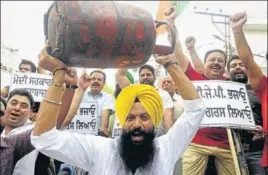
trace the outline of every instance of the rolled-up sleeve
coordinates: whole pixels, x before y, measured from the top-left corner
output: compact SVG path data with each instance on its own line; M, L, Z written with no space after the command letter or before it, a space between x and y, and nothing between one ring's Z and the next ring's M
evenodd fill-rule
M80 134L72 133L68 131L60 131L53 127L53 129L39 136L35 136L31 135L31 142L36 149L46 155L50 157L86 170L90 170L94 166L97 154L101 154L101 150L107 146L110 141L111 140L103 137L99 137L91 135L84 135Z
M181 117L177 119L177 120L174 124L169 130L167 134L163 136L158 138L158 142L164 152L162 153L167 155L168 157L168 161L175 164L179 157L181 157L184 152L192 140L198 129L204 117L206 108L202 100L201 99L197 99L195 100L184 100L183 103L184 108L184 112Z

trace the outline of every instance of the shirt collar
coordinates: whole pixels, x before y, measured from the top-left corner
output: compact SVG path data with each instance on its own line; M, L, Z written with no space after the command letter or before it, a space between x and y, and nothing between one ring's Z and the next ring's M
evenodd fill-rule
M32 123L34 122L31 122L28 118L25 123L22 125L18 127L13 129L8 133L6 133L5 127L1 134L1 137L7 137L17 132L17 131L21 132L18 130L23 129L23 127L30 125L34 124Z
M95 98L99 96L103 96L103 92L102 90L99 94L94 97ZM93 97L90 91L88 91L88 96L92 96Z
M180 100L179 95L175 93L172 98L172 100L176 102Z
M0 137L1 142L0 143L0 147L2 148L6 148L11 146L7 139L8 138Z

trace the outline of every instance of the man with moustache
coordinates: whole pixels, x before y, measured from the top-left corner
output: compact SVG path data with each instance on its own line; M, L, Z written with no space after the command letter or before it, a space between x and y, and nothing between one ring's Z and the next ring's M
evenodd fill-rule
M258 138L255 136L254 138L254 132L245 130L241 130L240 132L241 140L243 148L243 152L245 153L245 157L249 172L251 174L265 175L265 170L261 165L262 153L264 145L264 134L261 132L257 134L261 136ZM252 109L255 122L259 131L263 131L262 130L262 126L263 124L261 110L262 105L255 93L252 90L249 84L247 84L248 82L247 72L245 66L238 56L234 55L233 55L231 59L230 58L227 64L227 69L230 76L230 79L235 82L246 84L246 86L250 103Z
M185 152L182 159L183 167L183 175L204 174L206 170L208 159L211 155L216 157L215 161L218 173L226 175L234 175L235 173L233 161L229 145L226 129L220 128L208 127L210 128L203 128L199 129L188 148ZM191 80L226 80L227 78L223 76L227 58L225 53L221 50L216 49L208 51L205 55L204 64L204 70L203 74L194 69L190 63L188 59L184 53L182 47L181 42L177 39L174 53L181 69L185 72L186 76ZM165 17L170 23L174 24L176 17L174 7L171 7L165 10ZM168 38L170 42L171 35L168 31Z
M103 71L99 70L95 70L93 71L88 75L85 70L80 78L80 81L84 81L83 86L78 86L74 96L74 100L72 102L69 112L70 115L67 115L61 127L66 127L72 120L76 114L78 109L81 102L85 102L96 101L97 103L97 127L99 130L99 134L103 136L108 137L109 135L108 127L109 123L109 118L112 113L113 113L114 109L114 101L113 96L105 92L103 92L103 88L105 84L106 80L106 75ZM90 87L90 91L87 91L88 87Z
M156 133L157 131L157 136L160 136L166 133L166 132L173 124L174 123L172 114L173 108L173 104L172 100L170 96L167 92L160 89L157 89L162 100L164 109L163 122L164 128L157 128ZM150 65L146 64L142 66L141 66L139 70L139 80L140 84L145 84L150 85L154 87L155 79L156 81L155 71L154 67ZM119 69L116 75L116 80L117 78L118 82L119 85L122 89L130 84L130 82L125 76L127 69Z
M176 83L181 96L184 100L185 113L179 118L167 134L155 139L154 130L160 122L163 115L163 106L161 98L155 88L151 86L143 84L130 85L124 88L120 93L116 101L116 114L120 123L123 128L123 134L118 138L112 139L90 135L84 135L76 134L64 131L59 131L55 129L55 123L60 104L61 89L55 86L49 86L46 97L50 102L44 100L41 105L40 110L40 117L37 118L37 123L33 131L32 142L36 148L45 154L52 157L89 171L93 175L128 175L132 174L139 175L171 175L175 164L177 160L182 154L188 145L199 126L204 116L205 108L203 103L195 88L179 67L173 56L157 57L157 62L164 66ZM64 68L57 65L53 66L58 70L55 75L54 83L62 83L65 72Z
M267 136L268 129L267 122L268 124L267 105L267 94L268 81L267 76L265 76L258 65L254 60L254 57L250 48L246 40L245 35L243 31L243 27L244 25L247 21L247 14L244 12L240 13L237 13L230 17L230 22L234 36L236 46L238 53L239 56L244 65L247 70L247 74L252 90L256 93L260 100L262 105L263 128L263 131L266 133L263 153L261 165L262 165L262 167L266 168L266 172L268 172L268 134ZM267 53L266 55L266 60L267 58Z

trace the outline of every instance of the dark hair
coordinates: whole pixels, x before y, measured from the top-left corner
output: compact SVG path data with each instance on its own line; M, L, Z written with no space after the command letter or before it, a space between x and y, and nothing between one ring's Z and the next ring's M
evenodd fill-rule
M22 59L20 65L19 63L19 68L20 70L20 66L23 64L30 65L31 69L31 72L36 73L36 67L34 63L28 60Z
M212 53L217 52L223 54L225 58L225 65L226 63L227 57L225 52L219 49L212 49L214 50L207 51L205 55L204 62L205 63L206 63L207 57Z
M28 98L30 102L30 108L32 109L34 101L33 97L27 90L22 88L17 88L19 89L15 89L11 91L8 97L7 102L15 95L17 95L24 96Z
M120 86L118 85L120 84L116 84L115 91L114 92L114 96L116 100L118 96L122 90Z
M228 60L227 65L227 69L229 72L230 68L230 65L233 60L240 59L238 55L232 55L232 57Z
M90 75L90 76L94 73L99 73L103 75L104 79L104 84L106 81L106 75L103 71L99 70L95 70L91 72Z
M7 103L5 99L1 96L1 97L0 101L4 104L5 110L7 106Z
M146 64L142 66L141 66L139 70L139 75L140 73L143 69L147 69L151 71L154 77L155 77L155 70L153 66Z

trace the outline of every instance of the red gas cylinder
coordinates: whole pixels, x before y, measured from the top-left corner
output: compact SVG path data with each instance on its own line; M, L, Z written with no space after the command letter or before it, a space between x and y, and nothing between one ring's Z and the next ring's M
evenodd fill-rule
M175 31L173 26L167 22L163 21L154 21L150 13L143 9L127 4L110 1L54 1L50 7L44 18L44 33L52 48L50 54L64 62L68 66L76 67L99 68L116 68L121 67L136 68L146 63L152 54L164 55L173 53L175 45ZM171 47L155 45L156 39L156 28L163 24L168 26L173 36Z

